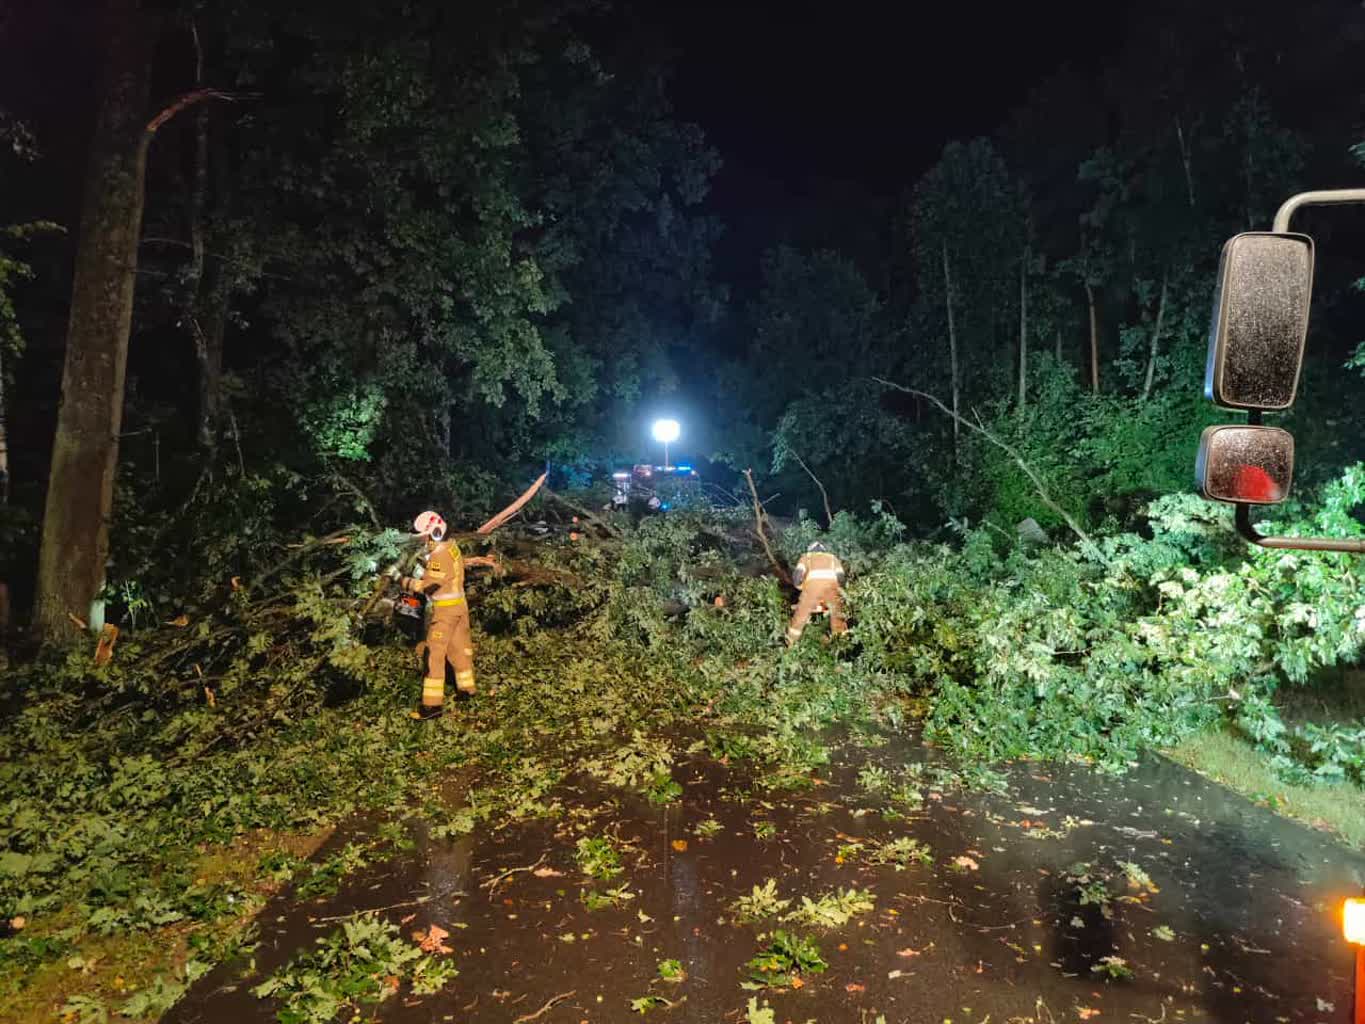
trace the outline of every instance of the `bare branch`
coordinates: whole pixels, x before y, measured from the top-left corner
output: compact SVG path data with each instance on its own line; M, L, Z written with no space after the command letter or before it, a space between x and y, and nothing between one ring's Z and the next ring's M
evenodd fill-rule
M827 491L823 484L819 479L795 451L790 451L792 456L816 485L820 492L822 497L825 511L827 527L832 525L833 515Z
M156 132L179 113L192 106L210 99L215 99L230 102L235 102L246 97L242 94L237 94L210 88L199 88L183 94L160 111L145 126L143 134L144 146Z
M887 387L922 398L959 423L980 434L988 441L1006 453L1025 474L1033 485L1040 499L1048 509L1061 518L1080 540L1087 554L1097 560L1102 560L1103 556L1098 547L1081 525L1053 499L1039 475L1017 450L985 427L978 414L975 422L954 412L934 395L873 376L875 382Z
M772 548L765 529L766 513L756 491L751 469L745 469L744 474L751 494L756 521L755 531L762 546L779 579L788 585L794 585L791 576L778 560Z
M383 525L371 501L358 485L333 467L330 471L334 482L357 499L361 508L368 516L376 531L382 531Z
M570 998L575 994L577 990L571 990L554 996L537 1011L516 1018L513 1024L526 1024L539 1018L560 1003Z

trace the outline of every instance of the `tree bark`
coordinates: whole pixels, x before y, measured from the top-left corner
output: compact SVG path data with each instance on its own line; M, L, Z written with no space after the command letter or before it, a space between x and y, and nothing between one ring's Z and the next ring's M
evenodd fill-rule
M195 115L194 167L187 212L187 224L191 245L191 264L189 269L184 317L193 342L198 372L197 445L210 458L215 450L220 409L222 346L229 294L228 269L219 257L207 266L204 215L208 200L211 163L210 146L208 108L201 104ZM203 90L203 51L196 25L190 22L195 54L195 88ZM221 168L214 166L215 178L222 180Z
M960 383L958 353L955 325L949 256L946 241L942 246L942 257L945 291L945 299L950 350L951 395L953 415L953 434L954 458L958 455L960 436L959 422L960 398Z
M142 218L146 147L143 140L154 34L152 21L134 0L106 0L102 100L92 140L75 267L60 403L45 506L34 617L34 632L45 642L70 634L70 616L89 621L92 603L104 584L108 545L108 530L116 470L138 244Z
M10 490L10 470L8 454L7 417L7 398L2 357L0 352L0 506L8 505Z
M1100 394L1100 367L1098 326L1096 304L1093 286L1087 281L1084 286L1088 304L1090 349L1091 377L1092 394Z
M1019 350L1018 410L1022 411L1026 404L1028 347L1027 340L1027 273L1029 254L1026 248L1021 260L1020 279L1020 305Z
M1146 401L1149 397L1153 386L1155 366L1159 350L1159 344L1167 302L1168 291L1169 269L1163 275L1156 319L1150 342L1145 381L1142 393L1142 400Z
M5 389L4 366L0 359L0 506L8 506L10 487L7 428L7 395ZM0 635L5 635L9 633L11 608L8 581L0 581ZM0 656L0 667L5 664L2 654Z
M33 623L36 637L48 643L69 635L71 619L94 622L93 605L104 584L123 407L126 366L143 207L147 152L157 131L181 111L208 99L232 97L214 90L200 89L184 94L145 123L152 59L162 16L148 12L138 0L105 0L103 33L105 62L100 92L101 104L92 136L75 265L60 404L46 498Z

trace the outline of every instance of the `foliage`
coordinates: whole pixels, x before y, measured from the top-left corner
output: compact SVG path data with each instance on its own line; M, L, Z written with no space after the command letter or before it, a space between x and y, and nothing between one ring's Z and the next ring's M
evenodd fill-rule
M776 880L769 878L761 885L755 885L750 894L739 897L732 905L732 911L741 923L755 923L782 913L790 906L792 900L779 897Z
M873 844L869 852L869 858L872 863L891 865L897 870L902 870L913 863L927 866L933 863L933 855L927 844L908 836L901 836Z
M636 894L629 889L628 885L623 884L614 888L602 891L592 890L584 890L581 894L581 900L589 911L597 911L602 909L619 907L629 901L634 899Z
M745 964L746 981L742 983L745 988L789 988L801 974L823 973L829 965L821 956L819 946L811 939L780 930L773 931L766 949Z
M1133 971L1130 965L1123 958L1113 955L1102 957L1097 963L1091 966L1091 972L1101 976L1108 980L1121 980L1133 978Z
M592 878L603 880L612 878L621 873L622 869L619 853L608 837L585 837L578 840L577 845L576 859L583 873Z
M438 991L458 973L450 961L423 954L421 947L402 939L397 926L380 920L376 915L365 915L345 922L342 927L317 941L315 950L298 956L252 991L259 998L273 998L281 1004L277 1017L281 1024L324 1024L348 1010L355 1014L396 994L402 981L409 981L418 994Z
M835 890L814 898L802 895L800 906L783 916L782 921L818 928L835 928L843 926L858 915L869 912L875 907L875 895L869 890L850 889Z

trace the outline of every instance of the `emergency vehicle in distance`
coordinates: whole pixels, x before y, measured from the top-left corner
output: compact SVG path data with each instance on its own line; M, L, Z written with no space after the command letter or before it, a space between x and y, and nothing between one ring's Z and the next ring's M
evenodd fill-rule
M695 502L700 499L702 490L700 476L690 464L663 466L636 463L630 470L619 469L612 473L612 508L623 509L635 506L655 511L666 511L672 507Z

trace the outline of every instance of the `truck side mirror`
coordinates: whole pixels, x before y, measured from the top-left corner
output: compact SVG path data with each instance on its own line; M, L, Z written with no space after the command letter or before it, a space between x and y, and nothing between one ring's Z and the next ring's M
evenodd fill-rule
M1280 428L1250 425L1225 425L1207 427L1201 437L1196 466L1196 474L1199 490L1205 498L1226 502L1263 505L1279 503L1287 499L1292 481L1294 450L1293 436Z
M1205 382L1205 396L1226 409L1283 410L1291 406L1295 397L1307 331L1314 265L1314 247L1310 236L1286 233L1245 233L1234 236L1223 247L1214 299Z

